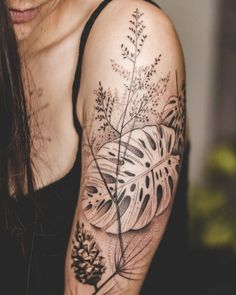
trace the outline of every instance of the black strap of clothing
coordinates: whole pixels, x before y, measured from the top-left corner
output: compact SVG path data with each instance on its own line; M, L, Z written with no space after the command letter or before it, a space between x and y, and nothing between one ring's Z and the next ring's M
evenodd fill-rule
M80 135L82 131L82 127L77 116L77 112L76 107L77 103L77 99L79 92L81 79L82 65L82 61L86 43L87 40L90 32L94 23L98 16L108 3L109 3L113 0L106 0L101 3L98 6L91 15L87 21L82 32L80 40L79 55L75 76L73 84L72 94L73 106L73 115L74 125L76 130Z
M72 92L73 112L73 119L75 128L79 135L83 134L82 133L82 127L79 121L77 114L77 100L79 92L81 79L82 65L82 61L85 48L87 39L88 39L89 34L95 21L101 12L112 0L103 0L98 6L91 15L87 21L83 29L80 40L79 52L79 56L74 79ZM160 8L156 3L151 0L143 0L145 1L153 4L157 7Z
M150 3L154 5L160 9L160 6L152 0L143 0Z

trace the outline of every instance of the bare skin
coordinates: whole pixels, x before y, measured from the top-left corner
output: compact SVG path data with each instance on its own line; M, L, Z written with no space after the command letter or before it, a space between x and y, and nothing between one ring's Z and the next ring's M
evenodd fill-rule
M23 1L9 0L9 7L21 10L39 6L42 7L40 12L32 21L21 24L14 24L14 28L17 36L21 53L21 59L27 70L24 71L26 90L29 102L32 121L32 128L35 151L34 163L37 171L36 177L38 189L64 176L70 169L74 163L78 144L78 136L75 132L72 119L71 90L76 65L78 57L79 45L81 32L85 22L100 1L96 0L90 2L78 0L35 0ZM80 103L78 115L79 119L82 125L82 98L79 98Z
M84 56L80 90L77 108L77 114L83 128L82 158L83 162L80 194L68 247L65 272L65 295L120 294L134 295L138 294L153 255L159 244L166 226L172 206L178 181L185 141L185 77L184 64L181 47L172 24L163 12L142 0L113 0L99 16L90 34ZM23 25L15 25L23 61L27 65L28 73L24 72L26 85L30 88L28 96L32 110L40 127L41 134L35 134L34 142L36 150L35 161L38 172L38 187L50 183L63 176L72 166L77 151L78 137L74 129L72 119L71 90L78 54L79 40L84 23L90 14L101 1L74 0L48 1L13 1L9 5L29 3L33 5L44 4L42 12L34 22Z
M87 44L87 49L84 58L83 85L81 91L86 98L84 102L83 155L83 172L79 199L67 252L66 271L66 295L85 295L100 294L119 295L123 294L132 295L138 294L152 258L160 242L170 214L178 181L185 141L185 75L183 58L181 48L173 26L164 13L149 3L135 0L133 1L112 1L94 27ZM96 50L91 50L96 45Z

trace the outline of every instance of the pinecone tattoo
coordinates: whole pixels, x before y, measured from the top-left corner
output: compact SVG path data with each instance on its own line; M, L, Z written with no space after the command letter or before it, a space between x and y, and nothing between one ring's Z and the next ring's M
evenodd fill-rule
M97 284L101 279L102 276L106 269L105 264L105 258L101 254L101 250L93 237L91 233L84 228L84 224L80 225L79 220L77 223L76 232L73 241L72 255L71 255L73 262L71 266L72 267L77 280L81 283L91 285L97 288Z

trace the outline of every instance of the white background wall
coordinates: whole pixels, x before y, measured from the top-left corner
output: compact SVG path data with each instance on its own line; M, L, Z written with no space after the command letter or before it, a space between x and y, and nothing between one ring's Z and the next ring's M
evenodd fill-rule
M190 180L195 183L204 182L204 168L208 151L211 144L212 132L212 116L214 100L214 93L215 73L217 53L217 45L216 47L218 24L218 0L156 0L161 7L170 17L174 23L180 38L184 50L187 73L187 93L188 115L190 129L191 147Z

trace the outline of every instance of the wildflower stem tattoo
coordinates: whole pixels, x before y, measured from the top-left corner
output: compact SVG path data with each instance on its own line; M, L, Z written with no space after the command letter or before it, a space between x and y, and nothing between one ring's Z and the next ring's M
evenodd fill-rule
M80 203L85 223L77 221L76 228L73 232L71 259L71 267L76 280L83 285L91 286L91 294L122 294L122 284L141 279L148 265L143 258L148 255L149 247L152 242L152 235L149 229L166 212L170 209L176 189L180 168L185 139L185 86L184 81L179 81L178 71L168 72L165 76L157 70L162 60L162 56L159 52L150 65L139 65L138 61L148 38L143 18L144 14L137 8L132 14L129 24L127 39L127 45L123 42L120 47L123 64L117 63L114 59L110 60L112 70L124 81L119 90L104 87L102 81L98 81L98 88L94 91L95 102L92 128L89 133L85 121L83 146L90 148L87 152L90 156L86 169L86 177L83 178L82 191ZM168 88L170 81L174 81L176 88L174 92L170 94ZM104 248L104 243L100 236L110 241L108 250ZM119 91L123 91L122 97Z

